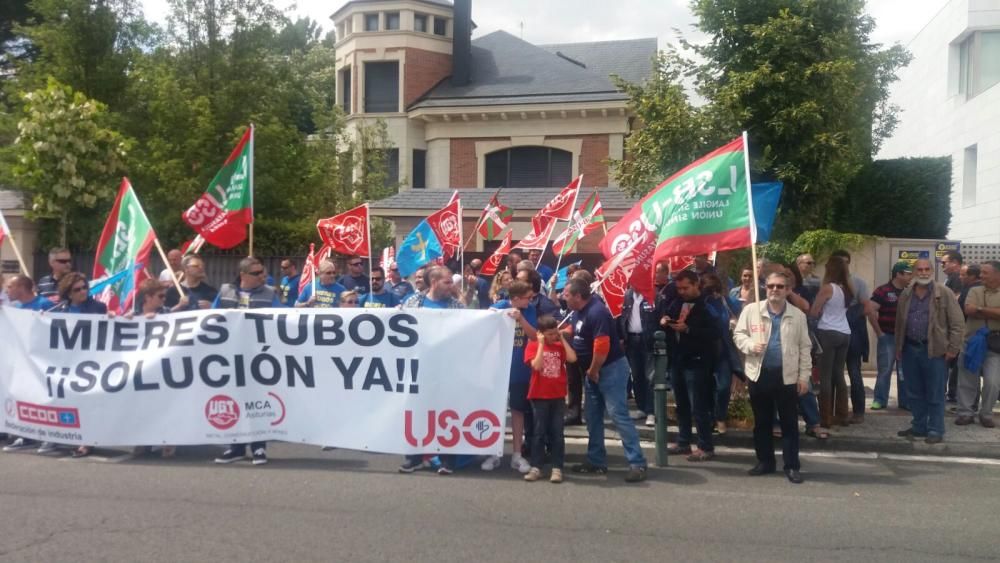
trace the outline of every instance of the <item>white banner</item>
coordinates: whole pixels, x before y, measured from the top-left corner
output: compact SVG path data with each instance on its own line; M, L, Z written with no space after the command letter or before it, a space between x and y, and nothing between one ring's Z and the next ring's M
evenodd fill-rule
M67 444L105 446L221 444L277 440L387 453L422 453L499 454L502 450L514 320L499 312L483 311L369 309L210 311L161 315L153 319L111 319L95 315L43 314L0 307L0 401L4 406L4 433Z

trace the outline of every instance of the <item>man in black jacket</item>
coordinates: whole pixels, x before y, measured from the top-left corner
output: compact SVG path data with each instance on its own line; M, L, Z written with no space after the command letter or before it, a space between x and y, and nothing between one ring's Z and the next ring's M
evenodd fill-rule
M645 418L647 426L655 426L654 407L651 371L653 367L652 354L653 336L658 327L655 309L643 296L632 287L625 293L622 313L617 319L619 332L630 368L632 389L638 411L637 419Z
M676 289L679 298L659 323L668 329L667 345L670 356L679 430L677 443L667 451L671 454L688 454L688 460L693 462L708 461L715 457L712 439L714 396L714 381L713 370L720 348L722 335L720 325L706 305L700 290L698 275L686 269L675 276ZM692 453L692 415L696 425L698 452Z

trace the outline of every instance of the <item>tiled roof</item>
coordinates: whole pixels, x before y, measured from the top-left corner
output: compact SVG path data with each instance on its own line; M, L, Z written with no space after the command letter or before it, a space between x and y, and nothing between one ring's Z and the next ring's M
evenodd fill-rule
M472 43L471 82L463 86L453 86L449 80L443 81L410 108L447 107L586 101L623 101L628 98L616 89L608 77L608 69L616 69L619 61L623 63L620 71L630 79L641 79L650 74L652 67L651 57L655 52L656 39L604 42L584 44L579 48L562 45L558 46L567 57L559 56L552 50L531 44L503 31L497 31L476 39ZM645 58L647 70L644 75L640 67ZM586 56L580 51L589 51Z
M641 83L651 76L653 69L652 60L658 49L656 37L625 40L538 45L542 48L554 54L558 53L584 64L586 68L605 77L615 74L632 83Z
M374 215L391 215L393 211L426 210L438 209L446 205L454 190L426 189L409 189L384 199L370 203ZM536 211L541 208L560 192L562 188L503 188L498 197L500 202L518 211ZM597 188L603 209L611 211L624 211L629 209L639 201L616 188ZM496 190L490 189L459 189L463 209L468 213L473 209L476 214L485 207ZM580 205L594 188L584 188L580 195Z
M10 190L0 189L0 210L12 210L16 209L21 210L27 208L27 204L25 199L25 195L21 192Z

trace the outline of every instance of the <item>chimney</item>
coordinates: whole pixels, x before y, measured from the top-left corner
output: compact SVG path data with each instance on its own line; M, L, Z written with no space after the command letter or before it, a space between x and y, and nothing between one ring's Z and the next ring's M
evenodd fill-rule
M471 0L454 0L453 45L452 61L453 67L451 80L452 86L466 86L470 81L471 55L471 34L472 30L471 7Z

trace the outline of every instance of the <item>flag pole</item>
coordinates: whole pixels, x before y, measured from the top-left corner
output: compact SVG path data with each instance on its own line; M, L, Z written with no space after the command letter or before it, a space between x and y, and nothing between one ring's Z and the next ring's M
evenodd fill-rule
M742 133L744 156L745 176L747 195L748 215L751 243L751 254L754 282L753 286L754 292L755 302L760 304L758 260L756 249L756 225L752 202L752 193L750 173L749 152L748 134L745 129ZM763 331L750 331L758 333L758 340L763 341Z
M251 221L249 227L249 256L253 256L254 236L254 190L253 186L254 166L254 160L255 130L253 122L249 124L250 129L249 174L249 178L251 213Z
M170 264L166 254L158 238L154 233L154 243L168 271L170 272L171 280L178 293L179 298L183 298L185 294L176 275L170 266Z
M366 237L367 241L368 267L368 278L369 292L371 291L372 261L373 260L371 247L371 222L369 205L366 201L364 205L366 218L365 223L366 223L367 235Z
M315 246L314 243L310 243L310 250L309 255L307 259L310 263L312 273L311 284L311 295L314 296L316 295L316 281L318 273L317 274L318 267L317 269L318 262L317 258L314 253L316 251L314 250Z
M460 196L458 202L458 214L459 246L458 250L460 262L460 272L461 280L460 291L464 299L465 291L464 256L465 249L463 244L464 232L464 225L463 206ZM455 194L457 195L459 191L455 190Z
M477 231L483 223L486 217L486 209L484 211L477 222L476 227L475 225L473 236L469 240L465 242L463 249L463 254L469 243L475 240ZM489 202L491 202L497 198L503 187L497 189L487 204L486 208L489 208Z
M574 200L571 209L571 214L570 221L573 217L572 213L576 211L576 206L578 202L578 197L582 188L583 174L578 177L579 183L574 195ZM536 264L536 268L541 265L544 256L550 240L546 240L546 242L542 249L539 257L538 264ZM558 260L556 270L558 270ZM543 280L547 283L549 280ZM559 223L557 219L555 223ZM566 224L570 224L568 220Z
M14 252L15 256L18 261L22 274L27 275L29 272L27 268L23 258L19 250L13 237L13 233L9 229L9 224L8 227L8 231L5 238L10 238L10 244Z

